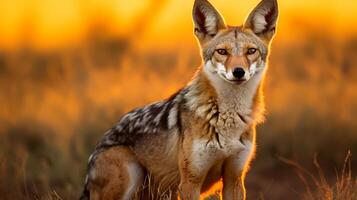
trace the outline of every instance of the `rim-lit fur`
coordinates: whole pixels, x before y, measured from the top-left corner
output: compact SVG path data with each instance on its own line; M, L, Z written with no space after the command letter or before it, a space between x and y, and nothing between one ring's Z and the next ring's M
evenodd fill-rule
M255 151L255 126L263 120L264 106L262 91L263 80L267 70L266 66L270 43L275 32L278 10L276 0L264 0L251 12L243 26L227 26L217 10L206 0L196 0L193 9L194 31L202 50L203 63L189 84L168 99L151 104L134 110L124 115L114 127L108 130L89 159L88 170L82 199L175 199L179 196L183 200L199 199L201 193L207 190L219 180L223 179L223 199L228 200L245 199L244 178Z

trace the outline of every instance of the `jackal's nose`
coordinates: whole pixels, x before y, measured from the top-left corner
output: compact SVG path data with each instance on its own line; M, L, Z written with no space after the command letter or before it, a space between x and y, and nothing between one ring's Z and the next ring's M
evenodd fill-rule
M236 78L240 79L244 77L245 73L245 72L243 68L235 68L232 73L234 74L232 75Z

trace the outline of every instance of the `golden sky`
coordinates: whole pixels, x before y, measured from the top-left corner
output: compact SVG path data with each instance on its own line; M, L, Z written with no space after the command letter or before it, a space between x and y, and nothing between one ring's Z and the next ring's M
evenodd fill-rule
M149 46L160 44L164 46L187 41L188 37L192 38L192 28L191 11L194 0L134 0L130 1L122 0L31 0L1 0L0 7L0 48L11 49L26 45L32 47L43 49L69 46L81 43L88 35L89 30L93 29L96 31L114 35L135 35L139 27L144 27L138 39ZM279 0L280 11L279 26L280 40L297 38L299 33L309 31L326 32L335 34L340 37L349 34L357 34L357 0ZM260 0L211 0L212 4L223 14L228 24L237 25L241 23L252 8L257 4Z

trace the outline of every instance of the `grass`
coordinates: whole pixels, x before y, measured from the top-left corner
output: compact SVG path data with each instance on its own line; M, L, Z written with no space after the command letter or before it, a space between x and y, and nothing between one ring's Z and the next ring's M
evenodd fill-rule
M0 191L2 199L77 199L81 191L88 157L102 134L116 122L120 115L133 108L168 96L188 82L195 69L199 64L199 54L193 48L142 52L135 52L128 38L92 38L89 42L78 48L41 52L25 49L13 52L0 51L0 138ZM281 164L278 157L288 157L304 166L308 170L313 169L307 161L312 159L316 151L325 165L331 168L343 160L347 149L357 153L357 125L354 120L357 116L357 78L357 57L357 39L353 37L338 41L327 35L307 35L303 41L298 43L276 41L273 47L265 92L268 110L266 123L259 127L257 140L258 144L257 157L247 178L248 199L299 199L302 193L306 193L307 197L324 198L323 193L338 199L342 195L356 195L351 190L356 184L353 169L347 168L343 174L339 174L336 181L331 180L335 173L325 172L325 182L321 182L321 177L315 177L319 185L308 175L306 181L310 188L310 193L291 174L291 167ZM351 157L349 161L352 166L357 164Z
M311 172L307 169L302 166L298 163L294 161L283 158L280 158L281 161L294 167L296 170L299 177L303 183L306 189L306 191L302 198L302 199L307 200L352 200L357 199L357 177L352 177L351 159L352 155L349 150L344 161L343 166L340 172L336 171L336 179L333 183L329 183L328 178L325 173L317 159L316 154L313 162L317 172L317 175Z

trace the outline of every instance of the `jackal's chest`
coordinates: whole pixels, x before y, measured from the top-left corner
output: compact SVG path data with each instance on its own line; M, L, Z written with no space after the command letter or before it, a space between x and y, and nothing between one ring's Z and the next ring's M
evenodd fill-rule
M247 127L248 128L251 121L249 114L242 114L234 110L230 111L220 112L217 118L217 119L216 123L211 123L212 126L214 126L216 131L222 135L224 135L228 137L237 137L239 138L242 133L246 131Z
M243 150L244 146L241 141L241 136L243 133L242 129L238 128L217 128L215 132L211 133L210 136L194 139L192 145L192 149L193 153L202 157L202 159L212 160L214 163L218 160L223 159L236 154Z
M241 114L232 110L224 112L220 112L216 119L215 123L209 124L214 127L214 131L208 134L211 136L202 138L195 143L196 149L200 149L201 153L209 155L213 159L219 159L228 157L237 154L245 148L241 141L241 137L247 130L249 128L250 120L249 116ZM208 141L203 141L206 139Z
M244 147L241 141L241 136L244 132L243 129L234 127L235 128L217 128L217 132L216 134L215 141L211 141L207 146L207 152L209 153L216 152L217 155L221 155L225 157L228 157L235 154L239 153Z
M196 139L192 141L192 153L191 151L193 165L198 169L204 169L208 167L222 162L226 159L231 156L236 155L243 150L244 150L245 146L240 142L239 138L225 138L221 137L218 142L218 139L212 140L208 140L204 138Z
M242 114L238 113L240 112L232 111L228 111L224 112L220 112L215 123L211 123L211 126L214 126L216 132L219 137L220 135L220 140L227 145L231 143L235 144L235 143L240 141L241 136L249 127L251 120L249 116L250 115Z

